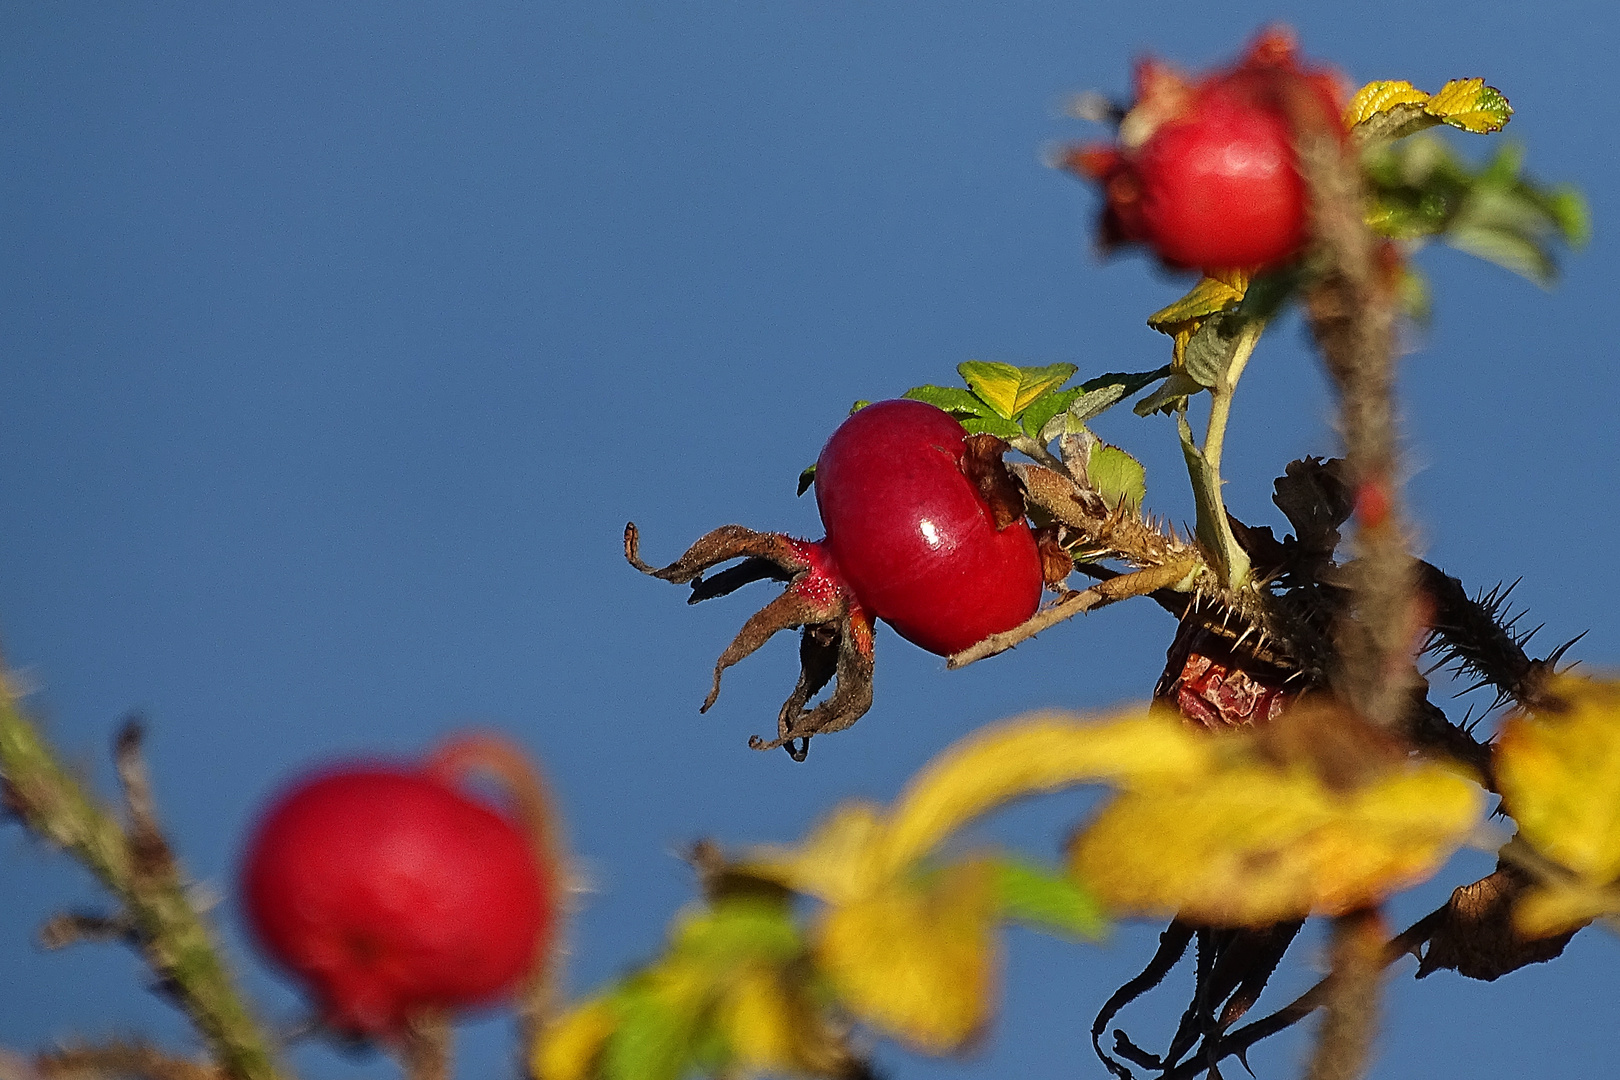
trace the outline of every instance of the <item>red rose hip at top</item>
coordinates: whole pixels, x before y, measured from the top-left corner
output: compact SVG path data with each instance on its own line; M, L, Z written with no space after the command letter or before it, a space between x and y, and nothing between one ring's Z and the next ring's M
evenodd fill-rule
M1121 122L1119 142L1081 147L1066 158L1068 167L1103 186L1105 205L1099 234L1105 247L1141 242L1171 267L1213 270L1232 268L1261 269L1284 262L1303 249L1309 230L1308 198L1296 158L1291 120L1306 116L1340 134L1339 120L1345 93L1337 77L1324 69L1302 66L1288 32L1275 29L1260 35L1237 66L1191 80L1152 58L1137 64L1136 101Z

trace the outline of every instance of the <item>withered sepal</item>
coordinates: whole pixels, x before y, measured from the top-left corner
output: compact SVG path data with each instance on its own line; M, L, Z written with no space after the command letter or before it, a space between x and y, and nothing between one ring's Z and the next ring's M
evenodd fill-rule
M625 529L625 557L637 570L673 583L691 585L690 603L726 594L753 581L769 578L788 582L786 591L750 617L716 662L712 687L699 712L706 712L718 699L723 672L757 650L779 630L802 627L800 678L779 712L777 739L768 741L753 735L749 746L763 751L783 747L797 762L806 758L810 736L845 730L867 712L872 702L874 624L843 584L826 544L751 530L739 525L723 525L700 538L675 562L658 569L640 559L638 530L632 522ZM836 679L833 693L822 704L806 709L810 699ZM703 572L735 558L743 561L706 579Z

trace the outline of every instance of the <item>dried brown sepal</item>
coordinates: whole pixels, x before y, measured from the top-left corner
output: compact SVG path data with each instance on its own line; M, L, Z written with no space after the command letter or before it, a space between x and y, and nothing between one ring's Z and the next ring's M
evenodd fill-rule
M728 593L750 582L770 578L789 582L783 593L750 617L716 662L711 689L699 710L706 713L718 700L724 671L753 653L780 630L803 628L800 648L801 670L795 687L779 711L777 739L750 738L750 746L763 751L783 747L797 761L805 760L810 736L846 730L870 709L873 695L873 623L849 597L819 545L735 525L722 526L700 538L674 563L658 569L640 559L639 534L632 522L625 529L625 557L637 570L676 584L691 583L691 603ZM819 692L835 681L833 694L812 709L806 706ZM733 558L744 561L704 579L704 572Z
M1322 567L1331 560L1341 538L1339 529L1349 518L1354 509L1353 492L1344 479L1344 464L1342 460L1308 457L1290 462L1286 467L1284 476L1275 480L1273 500L1294 528L1294 542L1298 547L1297 559Z
M961 470L989 505L995 527L999 532L1025 517L1026 509L1022 490L1010 474L1002 458L1010 444L996 436L982 433L965 436Z
M827 625L828 610L807 598L790 590L783 593L749 618L737 635L716 662L711 690L699 710L703 714L714 705L719 695L723 672L757 650L778 631L812 625ZM806 680L801 673L801 685ZM819 685L826 685L824 678Z
M82 942L98 942L119 941L134 945L139 945L138 929L127 913L107 914L80 912L64 912L51 917L38 929L39 944L46 949L55 950Z
M1466 977L1489 982L1529 964L1549 961L1560 955L1577 930L1545 938L1525 940L1513 927L1512 909L1517 898L1532 881L1524 871L1504 862L1491 874L1471 884L1456 888L1445 906L1434 914L1439 917L1425 947L1415 949L1420 964L1415 976L1420 979L1439 970L1453 970Z
M631 566L644 573L679 585L699 580L703 572L719 564L738 558L762 559L791 574L810 568L795 542L782 534L758 532L739 525L726 525L715 529L701 537L676 561L662 568L656 568L641 560L639 549L639 532L634 523L627 523L624 535L625 555Z
M1049 526L1035 530L1037 551L1041 561L1044 584L1050 589L1062 590L1067 579L1075 569L1073 557L1060 541L1058 526Z
M856 609L835 622L806 625L801 640L801 673L798 682L779 712L777 739L767 741L757 736L750 737L750 746L761 751L783 747L796 762L805 760L810 739L813 735L834 733L849 728L869 710L873 699L874 653L873 644L874 624ZM832 696L808 711L804 706L833 679L837 681Z

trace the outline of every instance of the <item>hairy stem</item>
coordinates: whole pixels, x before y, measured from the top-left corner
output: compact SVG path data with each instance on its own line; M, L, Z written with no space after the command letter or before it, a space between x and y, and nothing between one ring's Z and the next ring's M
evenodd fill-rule
M1416 608L1415 568L1402 518L1394 395L1398 253L1371 233L1364 221L1364 195L1359 165L1340 137L1338 122L1307 87L1295 84L1285 96L1301 169L1310 193L1316 278L1307 295L1307 320L1337 391L1348 481L1357 498L1357 529L1353 542L1355 561L1346 569L1351 598L1349 613L1335 630L1339 659L1332 680L1337 693L1373 723L1391 730L1399 727L1418 682L1413 655L1423 620Z
M8 805L31 830L79 860L115 895L129 921L136 946L168 992L180 1003L204 1038L225 1075L235 1080L273 1080L278 1075L267 1041L237 989L212 931L187 898L183 875L157 828L138 750L139 726L127 725L118 741L119 772L125 784L130 822L127 828L62 767L32 722L19 709L10 683L0 674L0 774Z
M1361 910L1334 919L1332 942L1332 977L1325 987L1324 1013L1311 1060L1305 1074L1307 1080L1357 1080L1365 1074L1370 1063L1373 1042L1376 1032L1380 984L1386 964L1385 931L1381 915L1375 910Z

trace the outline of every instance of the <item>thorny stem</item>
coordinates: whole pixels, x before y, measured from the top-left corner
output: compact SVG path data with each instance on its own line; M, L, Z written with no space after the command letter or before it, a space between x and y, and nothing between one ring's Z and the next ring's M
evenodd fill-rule
M1313 234L1321 266L1307 298L1307 317L1326 367L1337 388L1347 471L1352 490L1378 504L1376 512L1358 508L1353 561L1347 568L1351 614L1335 629L1339 660L1332 682L1339 695L1375 725L1393 730L1401 723L1418 680L1413 658L1421 623L1414 609L1415 569L1401 515L1397 436L1394 401L1394 335L1397 312L1394 252L1371 233L1364 221L1364 198L1359 167L1338 136L1337 122L1305 87L1294 85L1285 97L1296 138L1296 151L1310 194Z
M187 898L183 874L158 831L138 750L139 726L127 726L118 741L119 773L125 784L129 822L127 829L61 766L35 726L22 714L8 680L0 674L0 776L7 805L34 832L77 858L116 896L130 922L137 947L166 990L179 1002L205 1039L225 1076L238 1080L275 1080L278 1074L265 1037L237 989L212 931Z

